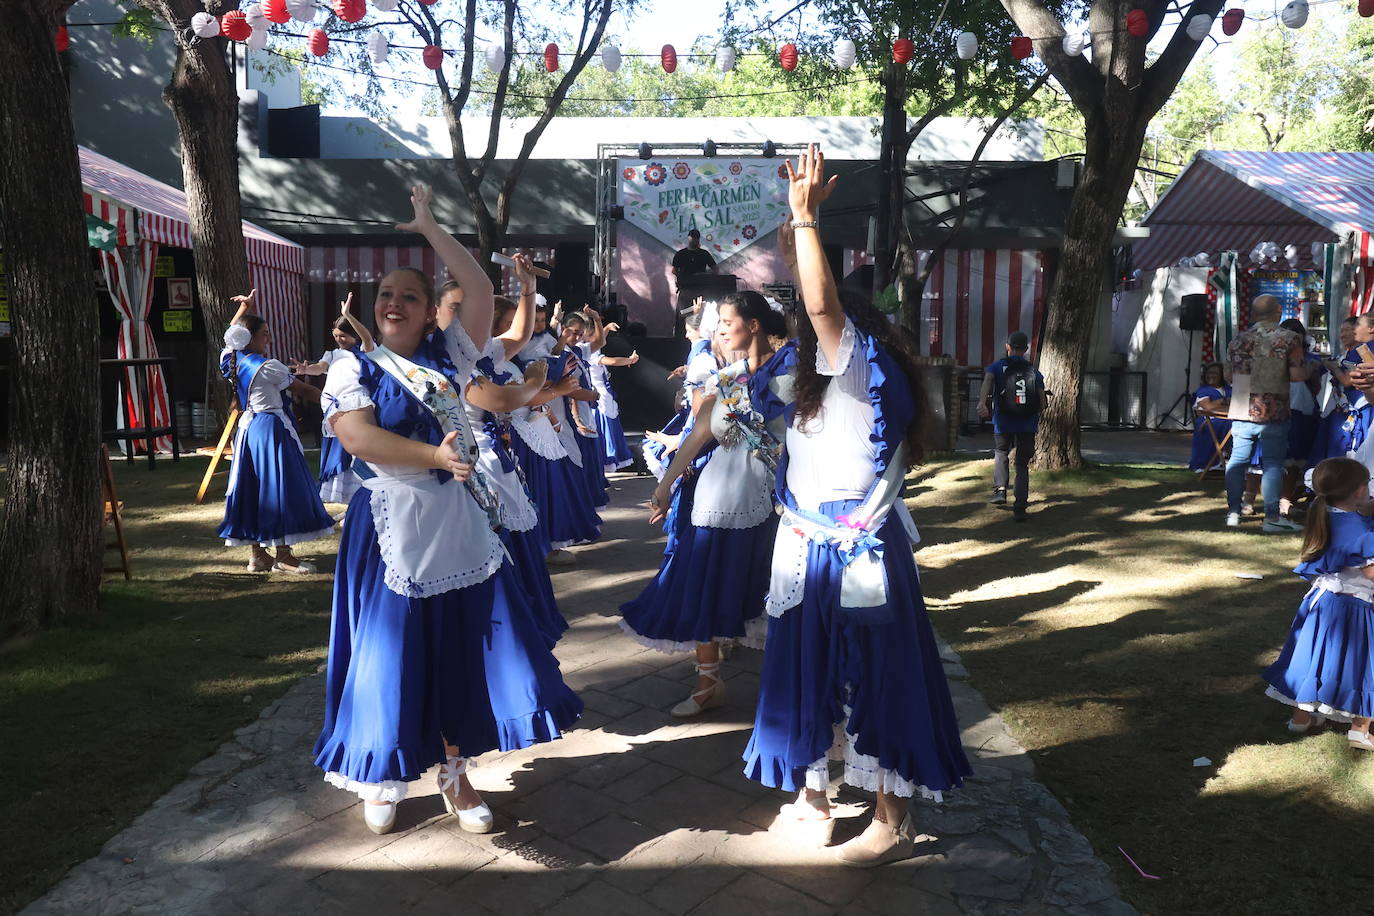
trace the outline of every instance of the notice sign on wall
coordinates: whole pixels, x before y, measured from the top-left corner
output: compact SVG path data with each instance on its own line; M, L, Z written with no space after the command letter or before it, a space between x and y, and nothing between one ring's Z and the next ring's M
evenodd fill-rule
M697 229L701 234L701 246L719 260L737 253L775 230L790 215L786 169L778 159L668 158L630 165L622 160L619 185L619 201L625 211L625 219L673 249L685 247L687 231Z
M162 312L162 328L165 333L188 333L192 331L192 312L188 310L169 311Z
M1310 290L1313 271L1287 270L1253 270L1250 276L1249 294L1252 299L1260 295L1272 295L1281 302L1283 319L1294 318L1307 320L1300 303L1306 298L1305 293Z
M175 258L172 256L159 256L155 258L154 267L154 278L168 278L172 276L175 271Z

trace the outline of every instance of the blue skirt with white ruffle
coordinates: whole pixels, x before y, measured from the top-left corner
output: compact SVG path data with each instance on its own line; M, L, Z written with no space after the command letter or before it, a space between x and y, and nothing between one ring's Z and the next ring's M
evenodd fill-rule
M298 442L278 415L264 412L251 414L236 439L224 517L217 533L230 546L286 546L326 536L333 532L334 522L319 498L318 485L307 464Z
M1352 595L1313 590L1302 600L1279 658L1261 674L1269 686L1265 693L1281 702L1347 722L1354 717L1374 717L1374 651L1370 648L1374 635L1374 604Z

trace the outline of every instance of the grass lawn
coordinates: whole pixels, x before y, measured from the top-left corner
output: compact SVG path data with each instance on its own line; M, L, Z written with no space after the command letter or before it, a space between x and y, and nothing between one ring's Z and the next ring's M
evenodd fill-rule
M1374 854L1374 753L1350 749L1340 732L1293 738L1285 730L1286 708L1264 697L1259 672L1276 656L1306 585L1293 575L1300 536L1260 534L1258 521L1247 521L1238 533L1224 528L1222 485L1217 478L1201 484L1188 472L1101 466L1081 474L1035 475L1029 523L1013 524L1009 512L990 507L991 461L933 463L920 474L911 492L924 544L917 556L935 625L962 655L975 685L1003 715L1045 779L1113 872L1125 898L1146 913L1362 913L1371 910L1360 881ZM1117 849L1124 848L1154 880L1143 879ZM1235 578L1237 573L1261 573L1262 581ZM1193 767L1197 757L1211 758L1212 766Z
M127 583L117 574L106 578L101 617L0 645L0 769L7 777L0 799L0 862L0 912L12 912L54 884L69 867L89 857L228 737L324 660L336 537L301 546L299 555L318 558L330 574L301 577L247 573L247 548L227 549L213 536L223 513L223 474L202 507L191 503L207 460L160 461L155 472L115 461L135 579Z

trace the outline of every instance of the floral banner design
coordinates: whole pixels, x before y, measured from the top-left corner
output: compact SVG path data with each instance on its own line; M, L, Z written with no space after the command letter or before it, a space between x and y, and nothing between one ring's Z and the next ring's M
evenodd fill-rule
M786 171L781 159L667 158L648 162L620 160L619 202L625 209L625 219L674 250L685 247L688 230L700 230L702 247L720 261L735 254L774 231L790 215Z

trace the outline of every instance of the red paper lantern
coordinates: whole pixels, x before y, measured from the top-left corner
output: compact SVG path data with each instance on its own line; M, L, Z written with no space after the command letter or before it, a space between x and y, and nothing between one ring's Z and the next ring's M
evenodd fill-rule
M556 72L559 68L559 49L557 44L551 42L546 47L543 55L544 65L547 72Z
M1367 18L1374 15L1374 0L1359 0L1358 5L1358 12L1361 17Z
M1126 21L1126 27L1129 34L1134 37L1145 37L1149 31L1149 19L1144 10L1138 9L1133 9L1127 14Z
M426 45L422 52L422 59L425 66L432 70L439 70L443 62L443 51L439 46L433 45Z
M799 59L799 53L795 44L789 42L783 45L779 53L779 58L782 68L787 71L794 71L798 65Z
M435 4L438 0L419 0L420 3L424 5L431 5Z
M1012 56L1015 60L1024 60L1030 58L1034 52L1032 38L1025 36L1017 36L1012 39L1010 48Z
M67 27L64 23L63 25L58 26L54 34L54 44L57 52L64 52L68 50L70 46L70 35Z
M261 0L261 8L266 19L271 22L278 24L286 23L291 17L284 0Z
M677 56L674 46L670 44L665 44L661 50L661 64L664 71L670 74L674 73L677 67Z
M356 23L366 16L366 7L365 0L333 0L332 8L336 16L347 23Z
M1240 29L1244 20L1244 10L1237 8L1226 10L1222 17L1222 30L1225 35L1232 36L1236 34Z
M329 47L329 39L327 34L323 29L315 28L309 34L307 44L308 49L313 56L322 57L327 54Z
M892 56L895 63L902 64L908 64L914 57L914 42L906 38L899 38L894 41L892 47Z
M223 35L234 41L244 41L252 34L252 29L247 20L245 13L240 10L231 10L222 16L220 22L220 28Z

